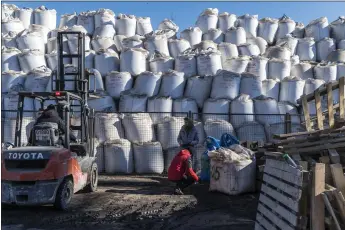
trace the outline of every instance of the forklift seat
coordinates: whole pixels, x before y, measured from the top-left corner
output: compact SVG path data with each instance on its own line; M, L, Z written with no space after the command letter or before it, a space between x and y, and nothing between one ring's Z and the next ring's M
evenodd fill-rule
M88 146L87 148L87 143L70 143L70 150L71 152L75 152L77 155L78 156L86 156L87 150Z
M55 146L59 145L59 132L58 125L57 123L49 122L43 122L35 125L32 130L33 139L33 143L31 143L35 146Z

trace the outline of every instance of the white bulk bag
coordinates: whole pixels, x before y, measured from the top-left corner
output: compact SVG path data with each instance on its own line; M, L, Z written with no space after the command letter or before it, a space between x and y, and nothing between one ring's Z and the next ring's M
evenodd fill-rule
M71 27L77 25L77 22L78 18L76 12L69 14L65 14L61 15L60 20L59 28L62 28L66 26L67 27Z
M186 50L183 54L179 55L175 60L175 70L179 72L183 72L185 75L185 77L189 77L196 76L197 74L197 62L195 56L195 54L191 53L187 53L188 50Z
M23 91L24 87L24 84L26 75L22 72L18 71L14 71L10 70L11 71L3 71L1 74L1 92L4 93L8 93L12 91Z
M335 81L337 78L337 67L336 63L324 64L325 63L320 63L316 65L314 69L314 74L315 79L319 79L323 80L327 83L331 81Z
M120 68L120 62L118 54L114 51L110 49L106 50L101 49L96 53L95 60L95 69L99 70L102 76L103 77L104 77L109 73L112 71L118 71Z
M5 111L1 114L6 118L17 118L18 104L19 97L17 93L10 93L8 94L7 94L2 97L3 101L3 104L2 109L5 110L12 111L10 112ZM30 111L28 112L23 112L23 116L26 117L34 117L34 99L26 97L24 100L23 111Z
M116 112L116 106L114 100L109 96L105 95L99 98L91 98L88 100L88 104L90 108L95 110L97 112Z
M114 25L110 24L105 24L107 25L104 25L97 27L96 28L93 35L93 38L101 37L104 38L109 38L113 39L114 36L116 32L115 31Z
M20 63L21 70L27 73L35 68L42 66L45 66L46 64L44 53L38 50L22 50L24 51L20 54L18 54L19 63Z
M239 53L238 52L237 46L234 44L222 42L218 46L218 50L219 50L221 54L221 59L223 64L226 60L226 59L231 58L238 57Z
M1 27L2 33L6 33L13 32L17 33L17 34L23 31L25 28L22 22L17 18L2 18L2 23Z
M136 20L137 20L136 29L136 33L143 36L147 34L152 32L153 31L153 27L152 26L150 17L137 17Z
M88 32L84 26L80 25L74 25L72 26L67 28L66 31L67 32L80 32L85 34L89 33ZM75 34L70 34L66 35L68 39L76 38L78 36ZM86 36L85 37L86 39Z
M229 29L232 27L235 27L236 19L237 21L237 16L234 14L230 14L227 12L225 12L218 15L218 28L224 33Z
M256 45L255 45L248 43L243 43L245 44L238 45L238 50L240 55L252 56L256 56L260 55L260 50L258 46Z
M206 138L206 134L205 132L203 123L198 121L195 121L193 122L195 127L198 134L198 136L199 140L198 145L203 145L205 142Z
M167 56L170 56L169 52L168 43L167 37L163 35L157 35L153 33L152 34L146 35L146 40L144 43L144 45L145 49L149 51L149 55L151 56L156 51L157 51Z
M139 142L146 142L150 141L155 140L154 129L152 121L149 115L150 114L144 113L132 113L128 114L124 114L124 118L122 119L122 123L125 130L125 134L126 138L127 139L132 142L138 141Z
M155 29L154 34L158 35L162 35L166 37L168 40L171 39L175 39L177 38L176 33L178 33L173 30L166 29L168 30L156 30ZM148 34L154 33L152 32Z
M121 120L119 115L115 113L96 113L95 118L95 134L99 142L102 143L106 141L110 141L119 139L124 137L124 131L122 127Z
M172 148L179 147L179 144L177 140L179 133L181 129L184 124L184 118L180 117L165 117L157 126L157 140L161 143L163 150L168 150L166 149Z
M6 118L5 120L4 118L3 134L4 132L3 139L3 143L9 142L13 144L14 144L15 140L16 128L16 121L15 117L10 119ZM22 125L20 134L21 138L20 146L25 146L27 145L31 130L33 126L34 119L29 117L24 117L22 120Z
M206 136L210 136L215 138L219 140L221 139L221 137L224 133L228 133L232 135L235 135L235 131L233 127L229 122L224 120L219 120L209 119L205 121L205 123L204 127L206 134Z
M249 122L242 125L237 129L236 130L237 135L239 140L242 141L264 141L262 142L266 143L266 135L264 126L256 122Z
M238 96L240 91L240 87L241 75L239 74L224 70L220 70L214 78L213 80L211 93L210 97L215 99L219 99L223 98L232 100Z
M123 72L129 72L132 76L136 76L145 71L146 71L146 60L148 56L148 51L145 50L140 48L124 48L121 53L120 58L120 71Z
M19 9L15 10L14 15L15 13L15 18L19 18L22 22L23 24L25 29L28 29L30 25L30 24L34 24L34 20L33 9L31 8L27 8L26 7Z
M193 113L198 113L198 108L197 104L195 100L190 98L178 98L180 99L175 99L173 102L173 116L182 117L186 117L187 113L191 111Z
M122 41L122 46L120 47L124 48L122 47L133 48L144 48L144 44L143 43L144 37L137 35L134 36L126 38L125 37Z
M206 100L205 101L203 107L202 114L203 112L203 120L204 122L208 119L224 120L228 121L229 119L230 101L231 100L225 99L214 99L210 98Z
M222 69L221 58L221 53L218 51L201 51L197 56L197 72L199 76L212 76L216 75L217 71Z
M327 61L334 62L340 62L345 63L345 50L339 49L337 50L336 50L330 53L329 57L328 55Z
M212 82L212 76L203 76L205 77L198 76L194 76L196 77L192 77L188 78L187 84L186 88L184 92L184 96L195 100L199 108L202 108L204 102L209 96L211 92Z
M116 18L116 24L115 26L116 30L116 34L120 35L124 35L128 37L134 36L136 32L136 19L134 15L129 15L121 14L120 12Z
M66 64L65 66L64 64L64 69L65 73L74 74L72 75L65 75L65 80L70 80L65 82L65 90L72 91L70 90L75 90L76 81L70 81L76 79L76 75L73 75L78 72L78 68L70 64ZM53 85L53 89L56 89L56 71L54 71L51 78L50 77L50 81L48 84L46 90L48 92L52 92L52 85ZM51 81L54 80L53 84L52 82Z
M79 13L77 21L77 24L84 27L87 32L88 35L91 36L93 35L95 28L95 17L96 11L86 11L88 12L83 12Z
M321 17L310 22L305 28L305 37L312 37L314 38L316 42L321 40L326 37L330 37L330 30L328 20L326 17Z
M305 81L304 94L308 95L308 94L312 93L321 86L325 84L325 81L320 79L308 79Z
M262 93L264 96L273 98L278 101L279 100L280 86L280 80L278 79L267 79L262 81Z
M224 41L224 35L222 31L223 30L217 29L210 29L205 33L203 34L202 39L205 40L210 40L218 44L219 44Z
M293 104L297 104L297 100L303 95L304 85L305 85L305 81L297 77L287 77L281 81L281 87L279 101L287 101Z
M134 156L135 168L135 172L139 174L159 174L163 173L164 169L164 157L161 145L159 142L147 142L143 143L133 143Z
M125 38L127 38L126 36L122 35L115 35L114 37L114 41L116 48L117 51L120 52L122 51L124 47L123 48L123 43L122 43Z
M249 73L245 73L241 74L240 93L241 94L246 94L250 96L252 98L254 98L261 95L262 93L262 83L260 77L256 75Z
M91 50L87 51L85 51L85 68L90 69L95 67L94 61L95 63L95 57L96 55L95 51ZM74 58L72 58L72 64L76 66L77 66L78 62L78 59Z
M233 100L230 105L230 121L232 125L236 128L240 127L243 123L250 122L255 120L254 113L254 106L253 101L250 97L249 95L242 94Z
M110 96L116 99L120 99L121 92L128 90L130 90L133 86L133 79L129 72L124 72L110 71L105 77L105 84L106 90L109 95Z
M88 68L87 73L89 76L89 84L88 82L89 87L89 91L93 93L98 92L103 92L104 90L103 80L100 72L96 69L89 69Z
M298 39L294 37L293 37L289 34L285 35L287 36L282 37L277 41L276 45L279 46L283 46L289 48L291 52L291 56L292 55L296 54L296 51L298 43Z
M278 29L278 20L273 18L264 18L259 21L258 30L258 36L263 38L271 45L274 43L276 34Z
M97 37L93 39L92 38L91 43L92 47L96 52L102 49L107 50L107 49L111 49L115 51L116 51L116 47L115 43L113 39L109 37Z
M295 31L296 26L296 22L289 17L288 18L285 14L283 17L279 19L278 28L278 30L276 34L276 39L278 40Z
M24 86L25 90L25 91L34 92L45 92L48 84L50 81L51 76L52 72L50 69L45 66L41 66L34 69L27 74Z
M40 6L34 10L34 23L40 25L42 25L48 28L50 29L48 30L52 30L56 28L56 23L57 19L56 14L57 13L56 10L52 9L50 10L44 6Z
M345 49L345 39L341 40L337 43L337 49Z
M267 41L260 37L255 37L257 38L247 38L246 43L250 43L251 44L256 45L258 46L260 50L260 54L263 55L265 53L268 46L268 45Z
M249 160L235 161L231 163L216 161L211 159L210 163L210 167L212 170L210 180L210 191L216 191L224 193L230 195L238 195L244 193L253 192L255 191L256 175L256 165L255 161ZM213 170L217 169L217 171Z
M52 37L54 38L49 38L47 42L47 54L50 54L55 51L56 53L58 50L58 44L57 37ZM63 53L64 51L67 55L68 54L70 53L69 49L69 45L68 40L66 37L63 37ZM70 58L69 57L69 62L73 61ZM65 57L64 59L66 59Z
M161 79L162 73L160 72L155 73L147 71L145 71L138 76L135 81L133 89L131 91L132 93L142 95L147 95L148 97L155 96L159 93L160 83L161 85Z
M158 96L156 97L152 97L148 99L147 108L147 112L150 113L150 114L153 124L156 124L160 122L166 117L171 117L172 107L173 102L171 98L171 97Z
M48 38L56 38L58 37L58 33L61 32L65 32L68 28L66 25L65 27L59 28L57 28L53 30L49 31L48 36ZM65 35L62 37L67 38L67 36Z
M39 32L41 34L45 44L46 43L47 43L49 35L50 30L49 29L49 28L43 25L31 24L28 31L31 32Z
M279 110L278 103L275 99L263 96L261 96L254 99L254 103L255 119L257 121L263 125L267 125L280 122L284 121L282 116L276 116L279 114Z
M2 46L4 46L8 48L11 47L18 48L16 41L17 35L17 33L15 32L9 31L11 32L6 33L2 33L1 36L1 42Z
M316 43L316 61L320 62L323 61L327 60L328 55L333 51L336 50L336 45L334 39L326 37Z
M169 71L174 69L174 59L171 57L166 56L159 53L155 53L152 57L152 58L149 62L150 67L150 71L155 72L160 72L165 73Z
M74 38L69 38L68 41L68 46L71 54L78 54L78 41L77 37L72 37ZM90 38L89 36L85 36L85 41L84 46L85 51L87 51L91 50L90 46L91 42L90 44Z
M331 37L335 39L337 41L344 40L345 38L345 16L340 16L337 20L333 21L330 25L330 31Z
M344 77L345 75L345 63L337 63L337 81L340 77Z
M108 9L101 8L96 12L94 16L95 24L95 28L97 28L106 25L110 25L114 27L115 25L115 14L112 10Z
M178 32L179 28L172 20L168 19L164 19L158 26L158 29L161 30L172 30L176 32Z
M238 45L246 43L246 32L244 28L240 27L230 27L225 33L225 37L224 41L228 43L232 43L233 44Z
M259 23L258 19L258 15L252 15L246 14L242 16L239 16L237 19L237 25L238 27L242 27L245 29L247 38L248 37L257 37L257 28Z
M19 9L16 5L12 4L2 3L1 6L1 17L2 19L12 17L14 16L15 11Z
M278 102L278 107L281 115L283 115L287 114L287 113L291 115L291 122L294 123L300 124L301 123L297 107L294 105L288 102Z
M40 33L36 32L24 32L16 39L18 46L18 47L20 50L29 49L34 49L42 51L44 54L45 52L45 44L43 39Z
M125 91L121 93L119 105L119 112L125 112L123 113L132 112L146 112L147 100L148 99L146 95L138 95L132 94L126 91Z
M301 62L298 64L292 65L291 70L291 76L295 76L300 78L304 80L306 80L310 78L314 78L314 66L312 63L308 62Z
M275 58L279 59L290 60L290 59L292 55L291 50L286 46L271 46L273 47L269 47L266 51L265 56L269 58Z
M105 169L106 173L112 174L119 173L131 174L134 170L134 158L133 151L131 145L131 144L128 140L124 139L113 140L115 141L106 142L104 146Z
M282 80L286 77L290 76L291 68L291 62L290 60L286 60L273 58L268 61L268 79L277 79Z
M299 56L295 55L294 54L291 58L291 66L295 65L300 63Z
M98 169L98 172L99 174L105 172L104 152L104 148L103 144L101 144L97 143L97 139L95 139L94 158L95 157L96 157L96 161Z
M186 80L183 72L179 72L172 70L171 70L166 73L162 75L162 77L160 89L159 94L160 96L171 97L172 99L176 99L182 97L183 95L186 82Z
M217 28L218 16L218 10L217 8L211 9L213 8L207 8L199 15L195 25L201 29L203 33L205 33L210 29L215 29Z
M305 31L305 27L303 23L296 22L296 25L294 31L290 34L293 34L291 35L297 38L304 38Z
M204 40L206 41L201 41L201 42L193 46L193 50L194 50L198 53L202 51L217 51L217 44L210 40Z
M299 41L297 47L296 53L299 57L301 61L316 61L316 47L315 43L314 38L311 38L307 37L303 39L299 39Z
M248 64L250 60L250 57L248 56L238 56L240 57L233 58L229 58L222 62L222 66L224 70L231 71L237 73L241 73L245 72Z
M278 135L285 134L287 133L286 126L286 122L282 122L282 123L271 124L271 125L267 127L267 135L269 139L269 141L273 142L274 140L274 135ZM304 127L299 123L296 123L292 122L291 125L291 132L293 133L302 132L306 131Z
M260 56L254 56L256 57L251 57L251 58L247 66L246 72L253 74L260 77L261 82L262 81L266 79L267 79L268 64L268 60L270 59Z
M185 39L185 40L189 41L191 47L201 42L202 40L202 30L198 27L190 27L180 32L180 35L181 39Z
M2 47L1 62L1 67L2 71L7 71L11 70L15 71L19 71L21 70L18 59L18 54L22 53L21 52L21 51L15 48L10 48Z
M191 48L189 41L185 39L169 39L168 42L169 51L170 55L174 58L176 58L185 51L190 48Z

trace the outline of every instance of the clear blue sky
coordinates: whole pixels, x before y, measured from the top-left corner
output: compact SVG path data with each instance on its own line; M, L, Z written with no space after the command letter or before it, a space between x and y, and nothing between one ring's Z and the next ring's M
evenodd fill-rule
M206 8L218 8L219 12L225 11L238 15L242 15L247 13L252 14L258 14L259 18L268 17L278 18L285 14L298 22L302 22L306 25L312 20L326 15L330 22L334 21L339 15L345 15L345 2L210 2L123 2L45 2L10 2L20 7L28 7L35 8L41 5L45 5L46 7L56 9L59 21L60 15L67 13L78 12L89 10L96 10L100 8L107 8L112 10L116 13L132 14L138 16L147 16L151 17L151 21L154 29L157 29L159 23L165 18L169 18L173 17L176 24L180 27L180 31L190 26L193 26L199 14Z

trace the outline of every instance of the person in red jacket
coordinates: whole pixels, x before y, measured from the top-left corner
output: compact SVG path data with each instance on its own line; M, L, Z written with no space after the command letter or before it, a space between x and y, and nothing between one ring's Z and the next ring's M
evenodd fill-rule
M191 155L188 149L182 149L174 158L172 161L168 170L168 179L171 181L176 183L175 191L174 193L178 195L183 195L183 189L198 181L199 179L198 177L192 168L192 164Z

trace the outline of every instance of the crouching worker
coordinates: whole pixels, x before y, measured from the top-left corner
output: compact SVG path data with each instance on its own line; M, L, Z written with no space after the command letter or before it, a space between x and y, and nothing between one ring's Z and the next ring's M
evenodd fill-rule
M193 171L192 164L191 156L190 152L186 149L182 149L174 158L172 161L168 170L168 179L171 181L176 183L174 194L179 195L183 195L183 191L185 188L198 181L199 179L195 172Z

